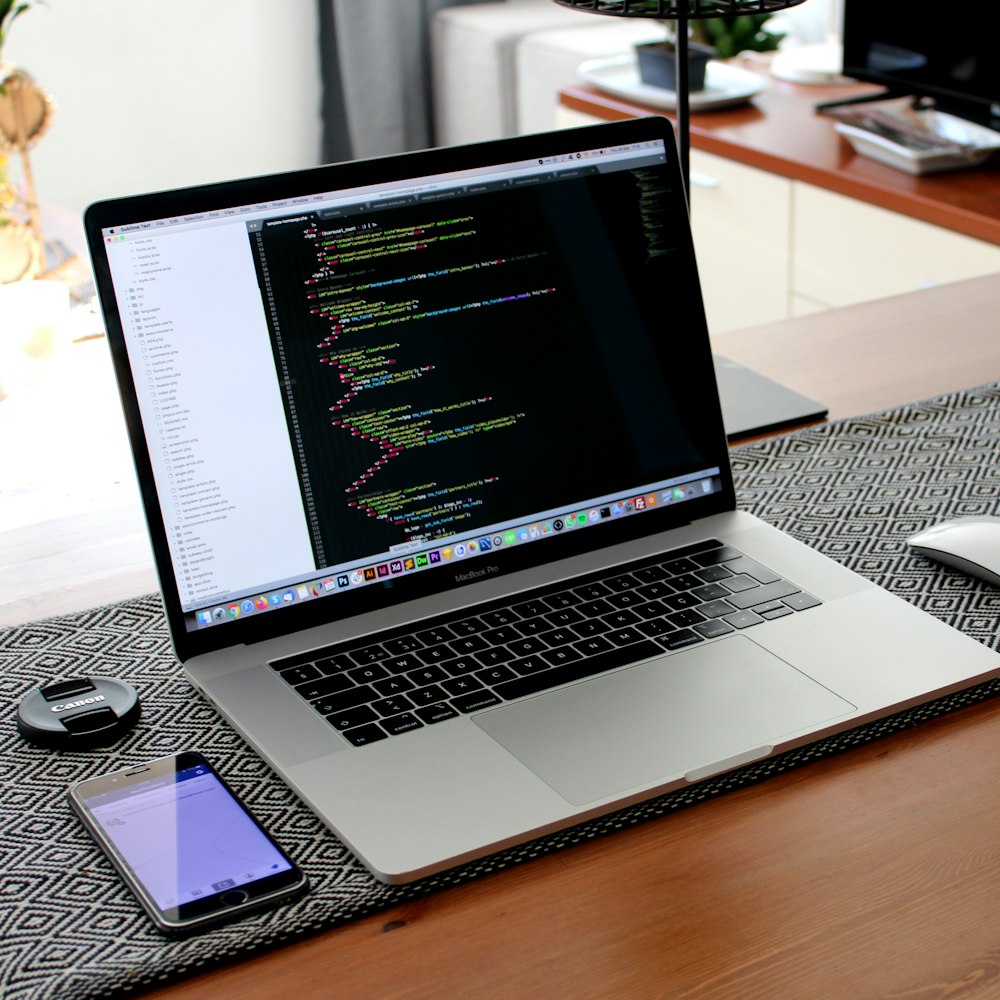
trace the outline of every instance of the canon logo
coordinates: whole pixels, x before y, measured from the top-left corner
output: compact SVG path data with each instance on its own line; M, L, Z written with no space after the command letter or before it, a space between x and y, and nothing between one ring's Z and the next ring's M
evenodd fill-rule
M469 571L455 575L455 580L461 583L473 581L500 572L499 567L492 564L487 566L475 569L470 569Z
M105 695L96 695L73 702L64 704L59 704L52 707L50 711L56 713L65 711L99 702L106 701Z

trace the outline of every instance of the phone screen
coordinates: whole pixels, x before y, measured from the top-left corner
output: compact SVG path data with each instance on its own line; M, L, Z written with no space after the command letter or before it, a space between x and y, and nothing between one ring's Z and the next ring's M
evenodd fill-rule
M208 895L226 891L292 867L206 765L194 765L169 776L150 778L131 787L106 792L85 800L93 816L160 908L168 909Z
M305 886L305 878L246 810L202 756L187 753L175 758L165 758L135 772L121 772L82 782L71 792L71 800L162 929L175 929L260 905L265 901Z

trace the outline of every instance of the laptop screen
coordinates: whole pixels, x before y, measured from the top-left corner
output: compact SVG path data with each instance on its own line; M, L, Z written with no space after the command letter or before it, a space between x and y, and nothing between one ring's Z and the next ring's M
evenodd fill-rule
M324 618L353 613L377 599L395 601L663 527L662 509L684 507L684 521L724 490L719 454L724 445L683 198L667 128L625 124L421 154L307 172L107 203L88 210L88 229L135 448L168 609L189 633L285 615L296 606L322 603Z

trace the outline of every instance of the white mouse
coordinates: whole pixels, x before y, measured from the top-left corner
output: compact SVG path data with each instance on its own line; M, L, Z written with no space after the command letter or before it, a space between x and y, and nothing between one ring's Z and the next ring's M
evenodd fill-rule
M1000 516L969 516L943 522L915 534L907 539L907 543L915 552L974 576L1000 587Z

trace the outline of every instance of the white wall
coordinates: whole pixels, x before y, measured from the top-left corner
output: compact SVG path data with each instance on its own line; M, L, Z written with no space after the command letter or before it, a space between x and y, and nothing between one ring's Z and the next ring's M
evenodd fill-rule
M56 99L57 107L50 129L31 154L40 199L78 213L90 202L105 197L317 164L320 150L320 87L316 0L73 0L48 0L46 5L31 9L15 22L3 54L5 62L24 67Z

